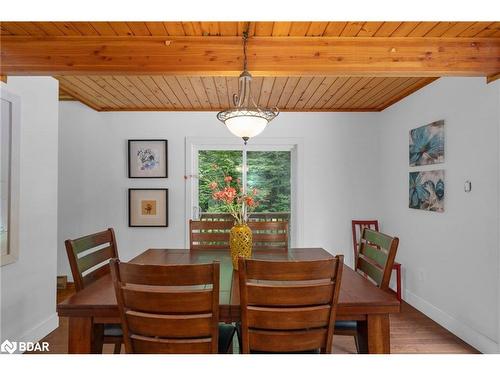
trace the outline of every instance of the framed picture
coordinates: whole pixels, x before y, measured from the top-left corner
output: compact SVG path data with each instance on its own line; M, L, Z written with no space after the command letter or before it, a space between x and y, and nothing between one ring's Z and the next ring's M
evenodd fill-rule
M128 140L128 178L168 178L168 161L167 157L168 149L168 140L150 139Z
M143 189L137 188L135 189L129 189L129 195L128 199L129 207L129 227L168 227L168 189L164 189L160 188L156 189Z
M409 172L409 208L439 212L444 212L445 188L445 175L444 170L434 170L430 171Z
M445 158L444 151L444 120L440 120L424 126L410 130L409 135L409 162L410 166L419 166L443 163Z

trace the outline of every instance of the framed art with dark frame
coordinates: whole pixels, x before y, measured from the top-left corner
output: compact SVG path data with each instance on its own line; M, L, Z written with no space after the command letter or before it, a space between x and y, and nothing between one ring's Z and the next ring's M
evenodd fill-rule
M128 141L128 178L168 178L168 141L164 139L133 139Z
M160 188L129 188L128 192L129 218L129 227L168 227L168 189Z

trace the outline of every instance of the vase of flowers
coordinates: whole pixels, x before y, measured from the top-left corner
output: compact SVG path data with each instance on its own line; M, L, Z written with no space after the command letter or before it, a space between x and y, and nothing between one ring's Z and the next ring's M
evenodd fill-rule
M246 192L241 183L239 178L235 180L233 177L222 172L222 181L212 181L210 184L213 199L221 203L223 209L230 214L234 219L234 225L230 231L230 248L233 267L236 271L238 268L238 258L241 256L249 258L252 253L252 232L247 223L249 213L253 211L257 205L256 197L258 192L255 188L250 192ZM215 164L212 168L217 171L219 169Z

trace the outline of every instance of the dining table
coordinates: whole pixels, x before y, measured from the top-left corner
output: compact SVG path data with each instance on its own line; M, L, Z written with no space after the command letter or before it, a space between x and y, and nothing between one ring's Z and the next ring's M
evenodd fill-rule
M344 263L336 320L357 321L359 352L364 353L390 354L390 314L400 313L400 303L394 294L382 290ZM68 317L68 353L92 353L96 351L93 346L94 324L121 323L111 275L106 274L82 290L77 292L59 304L57 310L59 317ZM133 263L156 265L189 264L209 263L215 261L220 262L220 281L219 314L221 322L232 323L240 321L239 272L233 269L231 256L228 250L148 249L129 261ZM333 258L332 254L321 248L290 248L286 250L281 249L253 251L252 259L269 260L316 260Z

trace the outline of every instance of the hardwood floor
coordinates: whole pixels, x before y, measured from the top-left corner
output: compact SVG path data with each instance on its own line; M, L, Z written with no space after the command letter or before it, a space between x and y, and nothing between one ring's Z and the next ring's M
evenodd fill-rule
M391 328L391 353L402 354L420 353L424 354L477 354L479 352L414 308L406 303L402 301L401 313L392 315L390 320ZM68 322L67 318L60 318L60 324L58 328L41 340L49 343L50 353L55 354L63 354L67 353L68 330ZM334 354L350 354L356 352L353 338L348 336L334 336ZM74 293L74 288L71 286L63 290L58 290L57 297L58 302L62 301ZM113 345L109 344L104 344L104 352L110 354L113 352ZM235 340L235 352L237 352L237 340Z

